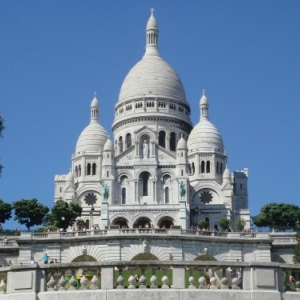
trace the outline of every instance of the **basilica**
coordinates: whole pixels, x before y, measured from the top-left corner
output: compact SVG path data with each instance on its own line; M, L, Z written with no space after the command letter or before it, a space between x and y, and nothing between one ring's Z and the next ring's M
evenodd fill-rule
M229 218L232 228L237 220L244 219L246 223L246 228L250 228L250 215L248 207L248 194L247 190L248 170L230 172L227 165L227 155L221 135L209 119L209 102L204 90L199 103L200 121L193 127L190 118L191 110L185 95L185 90L179 77L172 67L160 56L158 47L159 35L158 25L152 11L146 27L146 50L141 60L135 64L124 79L114 111L114 120L112 126L113 140L99 122L100 108L96 93L90 105L90 123L79 136L72 159L70 172L66 175L55 175L55 201L62 200L79 204L83 209L82 217L86 222L88 228L96 227L103 228L114 225L131 228L135 227L168 228L176 226L186 229L196 225L201 220L206 220L210 229L220 230L218 222L221 218Z

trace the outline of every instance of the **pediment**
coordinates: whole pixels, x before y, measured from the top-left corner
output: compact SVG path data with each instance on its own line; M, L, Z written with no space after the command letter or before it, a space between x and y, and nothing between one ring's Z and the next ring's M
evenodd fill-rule
M148 125L145 125L140 128L134 131L135 134L137 134L141 132L146 130L151 132L152 133L156 135L156 131L155 131L147 126Z

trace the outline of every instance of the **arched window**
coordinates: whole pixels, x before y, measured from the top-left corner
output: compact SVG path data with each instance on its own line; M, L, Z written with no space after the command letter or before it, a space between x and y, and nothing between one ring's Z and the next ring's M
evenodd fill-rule
M192 174L195 174L195 166L193 161L192 166Z
M165 148L165 139L166 135L165 131L160 131L159 134L159 145L164 148Z
M86 222L86 228L89 229L90 229L90 223L89 219L86 219L85 224Z
M121 204L126 204L126 188L122 188L122 193Z
M183 152L181 152L181 157L183 157Z
M119 138L119 153L122 153L123 151L123 140L121 135Z
M205 173L205 162L203 161L201 161L201 173Z
M78 177L78 169L76 165L75 170L75 177Z
M173 131L170 135L170 150L172 151L176 151L176 133L174 132Z
M166 187L165 190L165 203L168 204L169 202L169 187Z
M206 164L206 173L210 173L210 161L207 161Z
M109 177L109 171L107 171L107 177Z
M181 170L181 176L183 176L183 170Z
M217 162L216 167L216 173L219 174L219 162Z
M92 175L96 175L96 163L93 163L92 168Z
M210 222L209 217L206 217L205 219L206 223L207 221L208 227L210 227Z
M223 164L221 162L220 167L220 173L222 176L223 172Z
M149 181L149 173L147 172L143 172L141 175L140 180L141 178L142 188L142 195L144 196L148 196L148 191L149 193L148 189Z
M81 176L81 165L79 165L78 170L78 175Z
M87 165L87 175L91 175L91 165L89 162Z
M189 164L189 173L191 176L191 164Z
M132 142L131 134L129 133L127 133L126 138L126 148L127 150L130 146L131 148Z

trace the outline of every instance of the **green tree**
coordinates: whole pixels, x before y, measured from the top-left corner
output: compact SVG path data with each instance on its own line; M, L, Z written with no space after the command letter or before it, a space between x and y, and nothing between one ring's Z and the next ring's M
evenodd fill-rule
M4 126L4 119L2 115L0 113L0 137L2 137L2 131L5 127ZM4 166L0 165L0 174L1 176L1 172L3 168L3 167Z
M86 222L82 219L78 219L76 222L76 226L79 228L86 228Z
M254 224L258 227L267 227L275 229L282 231L288 230L295 229L296 223L297 218L300 218L300 208L297 206L292 204L278 203L270 203L265 205L261 209L261 213L256 216L252 218Z
M221 218L218 223L223 231L224 230L225 230L229 228L230 224L230 220L228 220L228 219L224 217L225 218Z
M0 224L5 223L5 221L10 219L11 218L12 206L11 204L7 203L6 203L0 199Z
M242 219L237 220L235 224L236 229L239 231L243 231L245 227L246 222L245 221L245 220L241 218Z
M298 229L297 228L296 239L297 243L295 247L294 246L293 255L293 260L295 264L299 264L300 262L300 230Z
M18 221L20 224L24 224L27 228L28 232L32 226L39 225L43 224L45 222L46 216L49 211L48 207L42 204L38 203L37 199L33 199L29 200L25 199L21 199L13 203L12 207L13 207L15 215L14 220Z
M60 228L66 229L74 224L76 220L76 218L80 217L82 212L82 208L77 204L73 203L69 203L62 200L58 200L54 205L54 206L51 211L52 212L48 214L47 220L50 225L54 225Z
M208 227L208 222L204 220L200 220L198 223L198 227L201 229L204 229Z

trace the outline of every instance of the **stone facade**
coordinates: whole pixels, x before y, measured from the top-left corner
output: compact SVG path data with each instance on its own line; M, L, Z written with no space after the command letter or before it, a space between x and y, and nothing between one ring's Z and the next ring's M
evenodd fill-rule
M143 227L168 228L172 225L179 225L184 229L194 226L201 220L206 220L211 228L219 229L218 220L223 217L228 218L233 226L238 219L243 218L246 222L246 228L250 228L250 215L248 207L248 193L247 189L248 169L231 173L227 166L227 156L221 135L209 119L208 111L209 103L204 91L200 101L200 121L194 128L189 117L191 112L180 78L170 65L160 56L158 49L158 27L152 11L146 27L146 51L143 57L129 72L123 82L115 109L115 118L112 125L114 138L112 143L107 132L99 123L99 104L96 93L92 101L90 123L79 136L72 159L71 169L68 175L55 175L55 201L60 200L77 203L83 207L83 217L90 227L95 226L102 228L111 225L117 225L131 227Z

